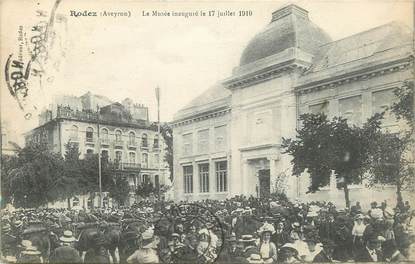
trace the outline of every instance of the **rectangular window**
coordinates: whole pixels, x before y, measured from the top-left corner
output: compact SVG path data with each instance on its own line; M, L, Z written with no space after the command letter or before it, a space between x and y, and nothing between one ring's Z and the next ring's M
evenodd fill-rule
M205 193L205 192L209 192L209 164L199 164L199 176L200 192Z
M222 151L226 150L227 146L226 135L226 126L221 126L219 127L215 127L215 148L216 151Z
M320 104L310 105L309 108L309 112L313 114L319 114L319 113L323 114L328 115L328 107L329 103L328 102L318 103Z
M209 130L207 129L199 131L198 132L198 153L200 154L204 154L209 152Z
M149 183L150 182L150 178L149 175L145 174L143 175L142 176L142 183Z
M148 168L148 154L146 153L142 153L142 165L141 163L142 168Z
M184 185L184 193L193 193L193 166L185 166L183 167Z
M216 191L219 192L226 192L227 190L227 161L220 161L215 163L216 171Z
M192 155L192 143L193 145L192 137L192 133L183 135L183 155L186 156Z
M340 99L339 102L339 106L340 114L342 117L347 119L349 124L351 124L359 126L362 124L362 102L360 94L359 96L349 97L350 98Z
M390 125L396 123L397 121L396 117L394 115L390 110L386 111L396 100L397 99L393 92L393 89L386 89L388 90L376 91L378 92L373 92L372 97L372 114L385 112L384 118L381 122L386 125Z
M129 155L129 163L134 164L135 164L136 160L136 154L134 152L130 152Z

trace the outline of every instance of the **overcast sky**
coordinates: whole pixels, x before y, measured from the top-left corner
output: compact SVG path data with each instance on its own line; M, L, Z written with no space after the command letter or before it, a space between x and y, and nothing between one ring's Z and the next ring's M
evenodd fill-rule
M48 73L49 81L44 83L41 88L29 88L29 97L38 110L51 103L53 96L60 93L80 96L88 91L105 96L115 101L119 101L129 97L136 102L146 104L150 109L150 118L154 120L156 116L156 102L153 89L159 84L161 90L161 121L171 121L173 114L183 107L193 98L215 83L230 76L232 69L239 64L240 55L250 39L270 22L272 12L289 3L295 3L309 11L309 18L324 30L335 40L396 20L412 27L413 1L372 0L324 1L268 1L256 2L238 1L216 2L183 2L167 1L159 2L137 1L89 1L63 0L56 11L65 17L66 22L55 23L59 37L58 51L53 59L60 63ZM19 25L29 26L36 21L35 9L51 10L53 1L30 1L26 0L16 1L6 0L1 3L1 20L0 29L2 44L1 56L2 72L8 55L16 52L17 29ZM7 121L12 131L24 132L34 127L37 123L36 116L29 121L24 121L23 112L19 110L16 103L10 96L2 79L1 92L2 119ZM252 16L246 17L151 17L143 17L141 12L154 10L187 12L192 11L227 10L231 11L252 10ZM70 10L79 11L131 11L131 17L70 17ZM61 57L59 51L65 52ZM31 108L35 116L36 111Z

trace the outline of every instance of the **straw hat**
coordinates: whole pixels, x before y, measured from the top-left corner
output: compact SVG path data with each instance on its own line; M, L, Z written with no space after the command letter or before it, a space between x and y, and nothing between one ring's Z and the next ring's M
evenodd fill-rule
M359 220L357 219L363 220L364 218L363 214L357 214L354 218L354 220Z
M259 228L258 233L262 235L265 232L271 232L269 233L274 234L276 232L274 227L273 225L268 223L265 223Z
M301 225L297 222L293 222L291 225L292 228L299 228L300 226Z
M38 251L36 247L32 245L32 242L28 240L22 240L21 245L22 243L23 249L21 253L24 255L40 255L41 253L42 252Z
M307 217L317 217L318 215L319 214L315 211L310 211L309 213L308 211Z
M60 241L67 243L70 243L76 241L75 237L73 235L72 231L68 230L67 230L65 231L64 232L62 237L61 235L60 239L59 237Z
M2 232L4 232L5 233L10 231L11 229L11 228L10 224L6 223L2 225Z
M247 258L247 261L250 263L264 263L264 262L259 254L251 254L249 258Z
M247 243L249 242L253 242L257 240L251 235L242 235L241 239L239 239L239 242Z

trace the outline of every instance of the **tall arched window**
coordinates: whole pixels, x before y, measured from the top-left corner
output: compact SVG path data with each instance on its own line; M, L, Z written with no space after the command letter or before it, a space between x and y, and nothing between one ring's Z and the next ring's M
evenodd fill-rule
M141 163L142 168L148 168L148 155L147 153L143 153L142 156L142 165Z
M73 125L70 130L70 140L77 141L78 139L78 127L75 125Z
M91 127L87 127L86 132L86 141L89 142L93 142L93 128Z
M115 158L116 162L122 162L122 152L120 151L116 151L115 154Z
M108 137L109 133L108 129L104 128L102 130L101 136L104 141L108 141Z
M116 130L115 133L115 138L116 142L122 142L122 134L121 130Z
M130 152L129 155L129 163L133 163L132 164L136 163L136 154L134 152Z
M142 136L142 147L148 147L148 139L147 134L143 133Z
M159 148L159 140L158 135L155 135L154 138L153 144L153 148Z
M135 133L132 131L130 131L129 134L129 145L134 146L135 144Z

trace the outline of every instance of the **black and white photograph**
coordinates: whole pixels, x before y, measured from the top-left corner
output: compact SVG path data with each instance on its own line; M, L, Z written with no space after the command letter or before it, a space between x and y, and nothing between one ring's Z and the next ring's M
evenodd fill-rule
M228 264L251 263L415 263L415 189L414 0L259 0L188 1L178 0L0 0L0 129L1 133L0 210L0 263L155 263L176 264L211 263Z

